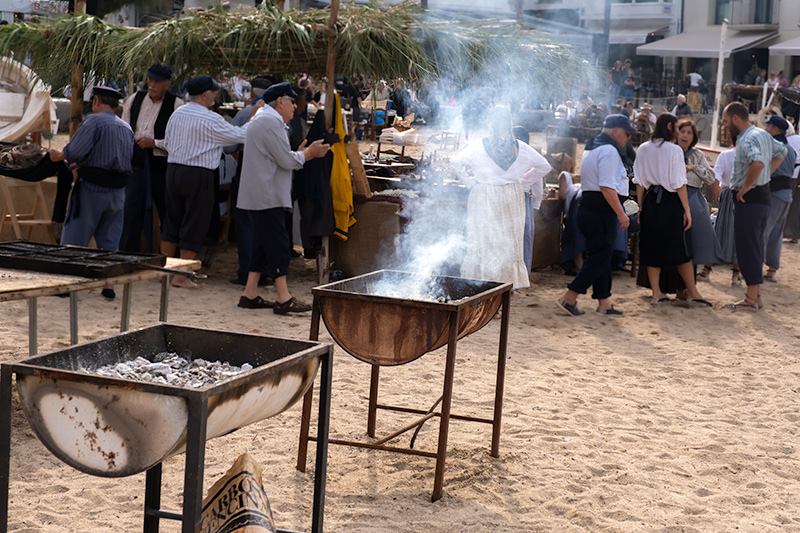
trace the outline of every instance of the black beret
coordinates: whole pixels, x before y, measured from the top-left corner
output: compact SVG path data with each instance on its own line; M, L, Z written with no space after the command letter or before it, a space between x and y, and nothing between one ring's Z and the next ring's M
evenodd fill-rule
M270 86L265 92L263 96L264 101L268 103L278 99L280 97L285 96L289 96L293 98L297 98L297 95L292 88L291 84L288 81Z
M186 90L190 96L195 96L200 95L207 91L217 91L220 89L220 85L210 76L206 75L202 75L191 79L186 83Z
M105 86L96 86L92 88L92 96L101 96L115 98L120 100L124 98L123 94L117 90L113 88Z
M155 63L148 69L147 73L147 77L154 80L159 81L170 80L172 77L171 69L166 65Z

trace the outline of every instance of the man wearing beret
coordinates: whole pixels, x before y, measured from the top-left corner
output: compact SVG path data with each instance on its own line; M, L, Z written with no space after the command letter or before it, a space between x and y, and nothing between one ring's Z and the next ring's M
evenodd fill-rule
M78 178L73 188L60 244L82 246L88 246L93 236L100 249L117 250L122 232L125 188L131 169L134 138L131 127L114 114L123 95L113 88L96 86L92 91L92 115L85 118L63 152L55 149L50 149L50 160L55 161L66 161L77 166ZM102 292L104 297L112 300L115 296L113 289L107 286Z
M780 262L784 227L792 200L792 191L794 187L793 175L796 153L787 140L786 133L789 128L789 123L783 118L777 115L773 115L766 122L765 130L775 139L786 145L787 154L777 169L772 173L770 181L771 205L764 238L766 247L764 261L768 269L764 277L767 282L777 282L777 272L780 266Z
M166 191L166 217L162 224L161 252L171 258L180 246L180 258L195 259L202 248L203 241L208 230L215 200L215 174L218 170L224 146L243 143L247 126L236 127L230 124L220 115L211 110L220 87L209 75L194 77L186 85L189 102L174 112L167 123L164 141L161 146L168 152ZM178 287L196 287L195 283L182 276L173 276L172 285Z
M168 66L156 63L147 70L146 90L138 92L127 99L123 105L122 120L130 124L134 132L135 140L134 153L132 161L132 175L126 187L123 232L119 249L136 252L141 251L141 235L144 226L150 227L144 218L149 215L148 205L154 205L162 222L165 216L165 198L167 153L158 146L163 144L167 122L174 111L185 103L168 90L171 83L172 73Z
M286 222L286 212L292 208L291 186L294 170L302 168L305 162L325 155L331 147L320 139L307 146L304 140L297 151L291 151L286 123L294 116L296 94L289 83L279 83L266 90L263 97L266 105L249 124L246 137L237 208L250 211L254 227L253 251L246 286L237 306L250 309L272 308L276 314L311 311L311 306L294 298L288 289L287 278L289 271L291 243ZM262 272L274 279L277 296L274 302L264 300L256 293Z
M577 224L586 241L586 257L578 273L568 287L566 293L556 303L573 317L585 314L577 305L578 295L586 293L589 287L593 288L592 298L598 301L597 313L615 316L623 314L610 303L612 280L612 260L617 228L628 229L629 219L622 205L629 193L629 183L626 170L619 151L635 131L627 117L621 114L607 115L604 122L602 133L588 143L581 164L581 182L582 196L578 207Z

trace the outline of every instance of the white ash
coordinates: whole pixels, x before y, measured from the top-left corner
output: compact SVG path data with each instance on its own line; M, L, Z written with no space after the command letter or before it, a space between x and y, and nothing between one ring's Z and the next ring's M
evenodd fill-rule
M222 382L232 378L239 374L253 369L252 365L246 363L239 367L226 362L215 361L211 362L200 358L192 359L190 352L186 351L181 355L173 352L163 352L155 355L151 360L140 356L133 360L103 366L93 370L81 369L81 371L108 377L170 385L180 387L198 388Z

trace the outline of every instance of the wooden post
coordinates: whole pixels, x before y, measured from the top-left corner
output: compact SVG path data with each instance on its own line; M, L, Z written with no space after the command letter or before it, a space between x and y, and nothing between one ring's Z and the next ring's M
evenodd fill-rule
M335 25L338 17L339 5L339 0L331 0L331 10L327 29L328 45L328 50L326 68L327 83L326 94L326 101L324 111L325 115L326 131L333 132L333 114L335 102L334 89L334 85L336 70L336 43L337 31ZM321 249L317 252L317 260L318 280L320 284L327 283L330 267L329 242L329 236L324 236L322 239Z
M71 98L69 133L70 137L74 135L82 121L83 109L83 94L84 90L83 83L84 67L76 60L73 61L71 80ZM74 14L78 15L82 14L86 14L86 0L75 0L74 5Z

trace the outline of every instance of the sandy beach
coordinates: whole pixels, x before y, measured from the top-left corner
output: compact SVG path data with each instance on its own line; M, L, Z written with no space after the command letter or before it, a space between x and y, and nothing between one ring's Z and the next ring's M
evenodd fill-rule
M626 273L614 274L614 304L626 313L621 319L596 314L588 297L578 301L587 315L567 318L554 304L570 279L556 268L533 272L531 286L512 296L504 411L499 458L490 458L491 429L489 425L452 421L443 498L432 504L434 460L331 445L329 456L324 530L353 532L574 531L654 532L799 531L800 464L796 459L800 364L795 318L800 312L800 246L785 244L779 282L763 286L764 310L753 315L721 308L743 295L743 288L730 287L730 268L719 265L700 289L714 309L688 309L675 304L652 307L647 292ZM23 416L14 392L9 530L20 533L140 531L143 517L144 474L114 479L87 476L59 461L38 441ZM310 530L314 456L305 474L295 470L300 419L299 403L286 412L208 442L204 487L209 488L243 452L248 452L263 466L265 487L279 528ZM279 316L269 311L236 308L242 288L228 282L236 266L235 245L219 251L199 290L171 290L168 322L228 331L307 339L311 315ZM459 341L452 412L491 417L500 320L492 320L484 329ZM370 367L335 348L331 437L366 440L366 412ZM441 394L445 350L441 349L406 365L382 370L381 401L427 410ZM118 333L121 297L109 302L96 290L79 293L80 341L95 340ZM27 305L23 302L0 303L0 362L27 357ZM69 344L68 299L50 297L39 299L39 353L65 348ZM158 320L158 282L141 282L133 287L132 329L149 325ZM180 510L184 455L165 461L162 509ZM314 261L293 259L291 285L296 296L309 302L316 277ZM402 426L407 417L381 412L378 419L378 434L386 434ZM433 450L439 424L432 420L422 429L415 447ZM178 523L162 519L161 531L179 531ZM275 298L271 289L261 289L261 296ZM407 446L408 434L396 442ZM322 341L331 341L323 327Z

